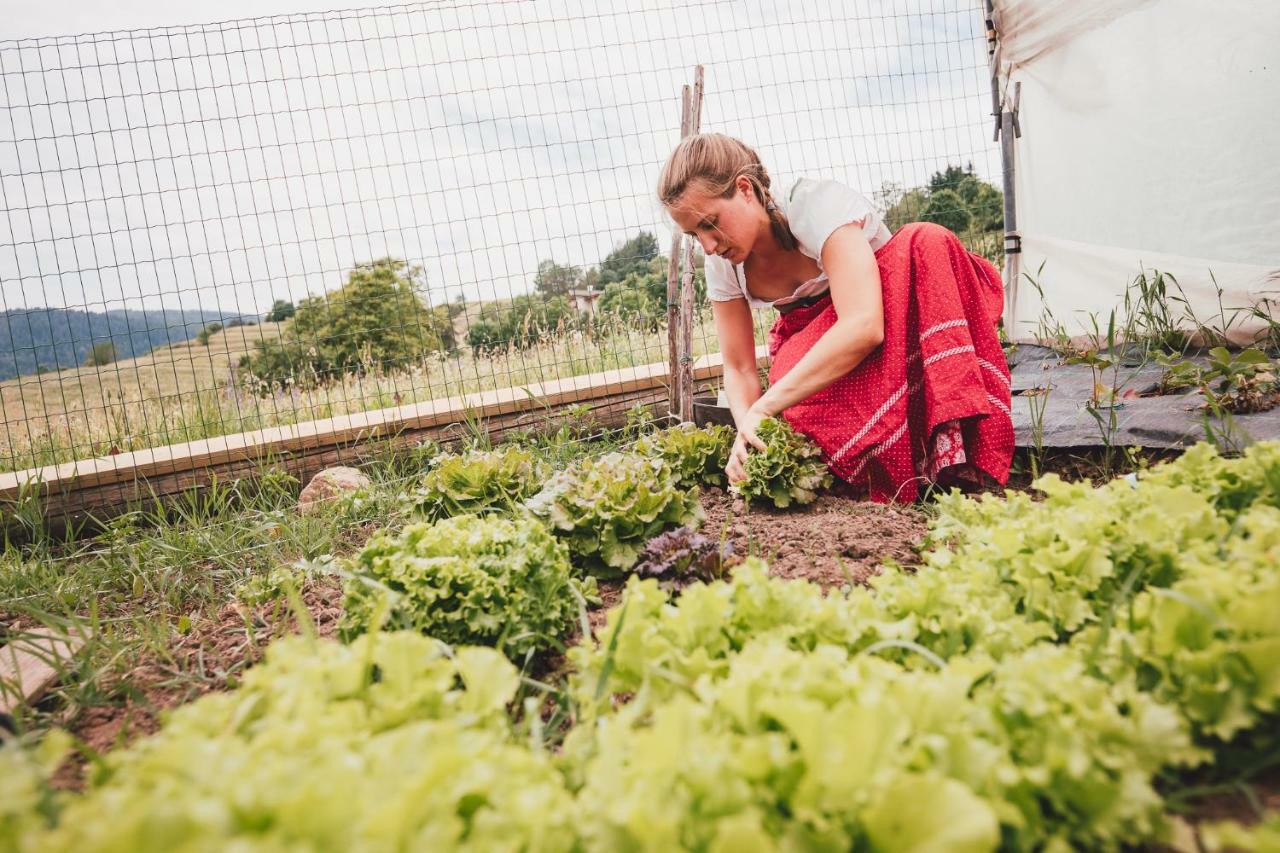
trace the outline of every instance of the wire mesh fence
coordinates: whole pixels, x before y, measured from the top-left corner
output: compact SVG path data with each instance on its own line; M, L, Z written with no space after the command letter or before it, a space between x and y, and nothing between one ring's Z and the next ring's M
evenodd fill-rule
M753 0L715 0L671 5L503 0L480 3L425 3L162 28L0 42L0 311L1 470L14 470L608 370L667 361L665 264L674 231L653 194L658 169L680 135L679 92L696 62L707 69L701 129L733 134L756 146L777 181L799 175L834 178L861 190L881 207L891 228L922 217L946 224L987 255L1000 251L999 153L990 141L989 94L981 11L968 0L813 0L784 4ZM717 349L705 302L700 301L693 333L698 354Z

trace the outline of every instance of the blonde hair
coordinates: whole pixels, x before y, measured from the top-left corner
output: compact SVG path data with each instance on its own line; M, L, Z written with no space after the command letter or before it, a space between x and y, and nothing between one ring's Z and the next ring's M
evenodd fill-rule
M755 197L766 210L773 234L783 248L789 251L797 249L797 241L791 231L786 216L776 204L770 191L770 178L757 153L738 139L720 133L703 133L684 138L667 159L660 173L657 190L661 203L668 208L674 205L684 193L694 185L713 197L730 198L736 191L736 180L743 175L751 182Z

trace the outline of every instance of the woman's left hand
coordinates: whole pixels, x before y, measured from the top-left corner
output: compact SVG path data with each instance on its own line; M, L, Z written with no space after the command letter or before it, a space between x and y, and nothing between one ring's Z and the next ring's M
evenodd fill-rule
M760 424L764 419L770 416L763 409L754 404L747 411L741 421L737 426L739 434L750 447L762 452L766 450L765 444L758 436L757 431Z

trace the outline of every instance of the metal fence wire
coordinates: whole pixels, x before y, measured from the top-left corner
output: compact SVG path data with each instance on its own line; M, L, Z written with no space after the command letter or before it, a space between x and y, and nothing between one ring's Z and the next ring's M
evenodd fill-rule
M759 150L776 182L803 176L836 178L876 200L893 228L920 217L938 220L990 255L1001 249L999 158L991 139L989 84L981 9L969 0L712 0L674 4L488 0L482 3L430 3L0 42L0 310L1 471L26 468L666 360L666 262L674 230L653 195L659 167L680 136L680 90L699 62L707 73L701 127L741 137ZM717 348L704 301L700 302L694 337L698 354Z

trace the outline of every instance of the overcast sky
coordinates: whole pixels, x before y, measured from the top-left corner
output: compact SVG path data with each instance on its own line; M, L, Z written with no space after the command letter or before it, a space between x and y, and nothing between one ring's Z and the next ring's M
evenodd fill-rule
M298 298L339 286L352 263L391 254L424 266L433 301L498 297L527 289L540 258L589 266L640 228L656 231L665 247L671 234L652 192L658 166L679 137L679 90L699 61L707 67L703 129L729 132L755 144L778 182L800 175L835 177L873 196L887 180L915 186L948 163L972 163L984 177L996 174L999 154L991 143L980 5L969 0L669 0L429 2L354 12L307 12L314 4L266 0L200 6L140 0L101 4L6 1L0 45L0 307L219 307L230 313L262 313L276 297Z

